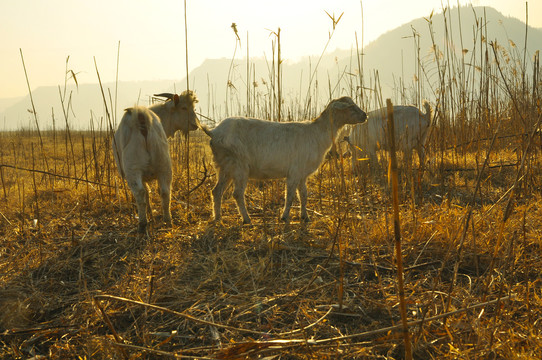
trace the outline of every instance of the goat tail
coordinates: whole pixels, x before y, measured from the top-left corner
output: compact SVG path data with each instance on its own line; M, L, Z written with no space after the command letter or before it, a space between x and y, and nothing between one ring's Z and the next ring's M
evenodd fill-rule
M123 110L128 114L131 118L130 124L133 130L134 131L138 132L142 135L145 140L145 146L147 146L147 137L152 127L152 117L150 113L149 115L149 110L141 106L136 106L129 108Z
M431 117L431 113L432 111L431 106L428 100L423 100L423 105L425 112L424 116L426 119L428 123L430 123Z
M152 125L151 126L152 117L148 114L148 110L142 107L134 106L135 107L125 109L127 114L131 115L131 124L133 128L141 133L147 142L147 137Z

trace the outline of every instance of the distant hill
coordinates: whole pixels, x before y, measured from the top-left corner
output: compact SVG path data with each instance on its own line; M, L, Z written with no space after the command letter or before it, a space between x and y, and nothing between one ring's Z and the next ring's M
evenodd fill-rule
M68 123L72 129L90 129L93 122L95 129L101 123L107 120L102 94L98 84L80 84L77 88L74 84L67 86L64 107L67 111ZM53 125L53 118L56 128L66 128L66 120L63 111L60 92L64 93L64 87L59 90L58 86L37 87L32 93L39 123L41 129L50 129ZM117 114L121 115L122 110L137 103L148 104L150 98L157 90L161 92L172 91L174 87L174 81L162 81L119 82L117 94ZM6 108L0 116L5 122L0 123L1 130L9 130L22 128L34 127L35 121L32 112L32 107L29 95L18 99L12 99L13 105ZM110 83L103 84L110 113L113 113L112 109L115 101L115 83ZM71 95L70 107L67 106Z
M228 115L246 115L247 95L260 111L257 116L268 117L272 115L272 109L264 106L274 95L271 88L272 78L271 73L272 59L251 58L248 65L250 94L247 93L247 59L207 59L190 73L190 87L196 91L199 98L199 111L216 120ZM315 115L331 97L354 94L359 84L358 60L355 48L326 53L315 71L320 55L308 56L296 62L286 59L282 62L283 82L284 117L290 116L295 119ZM377 72L383 95L399 103L403 100L394 89L402 82L407 88L415 85L414 79L416 60L416 52L413 33L419 34L419 54L429 81L435 83L436 71L428 20L420 18L398 27L384 34L363 48L363 63L364 87L373 89ZM522 59L525 35L525 24L517 19L506 17L490 7L461 7L461 29L459 25L459 9L447 10L449 49L459 54L463 49L467 50L466 61L473 54L473 41L477 28L476 21L486 20L487 40L497 42ZM68 86L67 91L72 97L68 119L71 129L87 129L91 126L105 128L105 109L98 84L80 84L78 88L73 85ZM157 81L119 82L116 112L109 109L119 120L123 109L137 102L148 104L151 95L160 92L179 92L185 88L186 79L172 80ZM58 87L39 87L32 92L41 129L52 128L54 116L56 128L65 128L65 123ZM19 99L0 99L0 131L35 126L31 110L30 100L27 96ZM431 19L437 48L445 52L444 14L434 14ZM531 59L535 51L542 48L542 29L528 27L527 60ZM115 100L115 83L106 83L104 88L109 106ZM305 108L310 98L312 113L293 113L300 109ZM433 95L426 83L423 96L430 99ZM366 108L374 108L374 102L371 98ZM481 34L476 34L479 48ZM365 94L370 97L372 92L366 90ZM480 49L476 49L474 53L479 56ZM312 77L310 92L309 81Z
M419 55L431 82L436 82L436 67L428 19L420 18L400 26L384 34L364 48L365 69L378 70L382 86L389 92L394 85L398 84L398 79L404 74L403 79L406 85L412 85L416 64L416 49L413 34L419 33ZM466 64L470 63L473 52L475 36L476 42L475 54L480 58L480 51L481 37L488 35L486 41L490 42L495 41L508 51L516 53L517 57L522 59L525 42L525 23L515 18L507 17L490 7L462 7L448 10L447 19L449 48L459 55L463 49L467 50L465 57ZM436 14L431 18L435 42L439 50L444 53L446 36L444 18L443 14ZM542 29L529 27L528 31L527 52L527 61L531 60L536 51L542 49ZM476 20L482 25L485 21L486 26L481 35ZM428 92L425 97L431 97Z

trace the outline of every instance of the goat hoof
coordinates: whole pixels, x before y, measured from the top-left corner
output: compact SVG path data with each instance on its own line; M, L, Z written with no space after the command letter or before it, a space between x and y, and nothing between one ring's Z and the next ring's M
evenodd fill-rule
M248 220L243 220L243 225L250 225L251 224L251 220L250 219Z
M306 216L301 217L301 220L306 223L309 223L310 222L310 218L308 215Z

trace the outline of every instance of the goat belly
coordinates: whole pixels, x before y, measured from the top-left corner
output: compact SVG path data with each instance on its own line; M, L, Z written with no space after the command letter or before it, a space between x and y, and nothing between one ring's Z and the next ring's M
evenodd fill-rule
M266 168L260 166L254 167L251 166L249 169L249 178L256 179L271 179L286 178L286 171L281 167L264 167Z

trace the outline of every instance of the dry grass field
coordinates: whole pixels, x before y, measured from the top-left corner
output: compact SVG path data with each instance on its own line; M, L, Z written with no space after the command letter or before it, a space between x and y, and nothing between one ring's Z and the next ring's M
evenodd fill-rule
M414 359L542 359L542 152L539 131L542 114L542 86L538 54L527 63L525 54L512 53L481 38L473 54L436 51L429 66L418 59L421 73L431 69L432 89L401 89L401 98L418 104L424 92L433 96L434 125L427 143L428 161L408 169L400 165L399 210L403 272L397 266L394 214L387 177L387 153L380 153L380 166L354 177L348 156L326 160L308 183L310 224L299 223L299 207L293 207L290 225L278 221L283 202L283 181L249 182L246 203L254 224L243 227L229 189L224 205L222 222L212 223L210 191L216 179L207 138L198 132L170 141L174 175L172 198L173 227L167 228L160 224L159 197L155 188L151 195L153 218L147 234L138 234L132 194L117 173L112 157L110 132L105 129L84 132L23 130L0 134L0 359L405 359L410 342ZM268 115L316 113L315 102L299 98L299 109L285 109L287 101L281 100L280 86L271 81L273 95L258 97L255 88L247 90L247 109L229 107L231 113ZM364 109L379 103L377 87L359 75L348 90L336 85L338 95L350 95ZM402 314L408 322L409 341L403 336ZM404 303L399 296L398 280L404 278ZM280 74L280 60L271 74ZM250 99L268 99L264 105Z
M157 191L152 196L155 221L147 235L139 235L132 197L111 161L110 138L106 132L42 132L18 132L1 135L0 276L0 358L15 359L42 356L52 359L160 358L215 359L260 358L302 359L403 358L390 196L384 169L377 169L375 176L352 177L349 159L327 160L309 183L311 224L300 224L296 207L289 226L277 221L283 202L283 182L251 183L246 196L254 225L243 227L231 195L225 202L224 219L219 225L211 222L210 190L215 180L206 138L200 134L190 136L190 181L187 185L185 141L177 138L171 144L174 163L173 228L160 227ZM481 170L488 144L469 144L476 149L434 151L424 172L402 170L400 215L407 313L414 357L420 359L484 358L542 358L542 282L542 209L539 149L533 148L523 170L519 166L523 136L498 140L487 166ZM516 188L511 189L519 170L522 175ZM509 216L504 216L511 195Z

